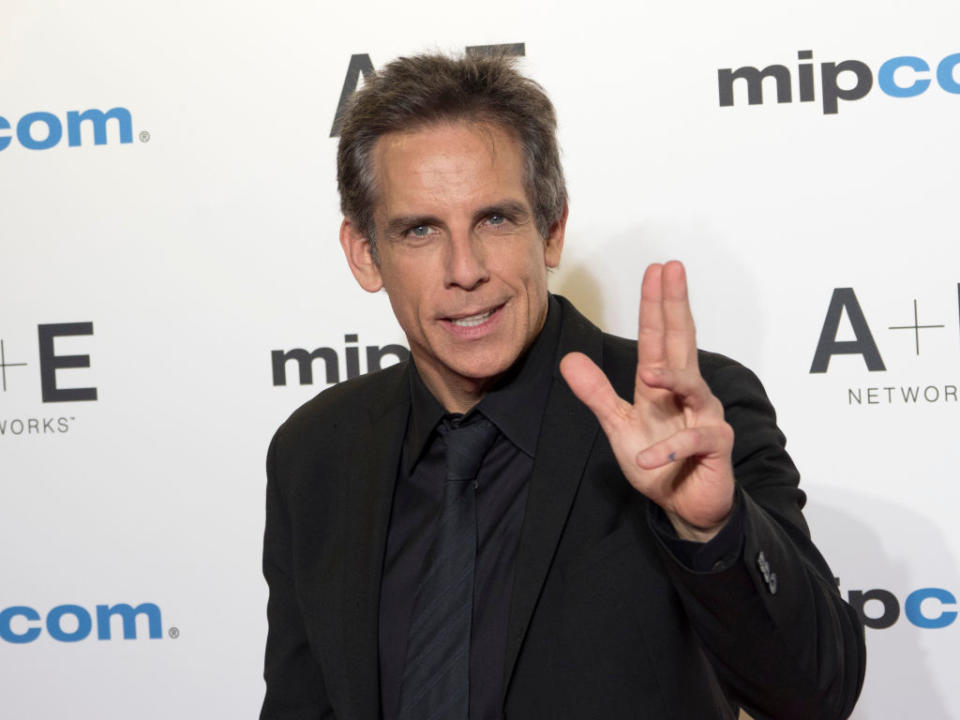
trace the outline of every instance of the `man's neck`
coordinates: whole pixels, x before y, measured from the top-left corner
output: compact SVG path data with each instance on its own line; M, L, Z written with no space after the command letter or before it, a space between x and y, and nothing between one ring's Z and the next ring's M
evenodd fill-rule
M489 389L493 387L500 376L489 378L477 379L462 377L442 377L431 368L418 365L417 369L426 387L447 412L465 414L480 401Z

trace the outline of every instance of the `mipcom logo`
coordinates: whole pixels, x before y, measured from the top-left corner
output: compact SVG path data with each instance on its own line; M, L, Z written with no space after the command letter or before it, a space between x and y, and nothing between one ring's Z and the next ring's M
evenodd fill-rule
M133 143L132 116L126 107L115 107L108 110L93 109L66 112L64 120L56 114L48 111L37 111L24 114L15 123L0 114L0 151L7 149L15 139L23 147L32 150L48 150L62 143L65 129L68 147L77 147L84 144L105 145L111 140L123 144ZM145 140L150 136L141 132L141 139Z
M86 639L96 630L97 640L110 640L115 637L114 630L120 630L120 634L125 640L138 639L138 630L144 630L150 639L162 639L162 623L160 607L154 603L145 602L135 606L125 603L97 605L93 613L82 606L74 604L64 604L51 608L43 618L38 610L29 606L12 606L0 611L0 639L12 644L24 644L34 642L45 629L50 637L61 642L78 642ZM180 631L172 627L169 631L170 637L176 637Z

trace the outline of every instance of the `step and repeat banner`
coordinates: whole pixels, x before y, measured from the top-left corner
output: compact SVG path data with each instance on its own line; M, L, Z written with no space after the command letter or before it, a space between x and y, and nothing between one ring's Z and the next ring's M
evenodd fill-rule
M960 149L960 6L941 2L628 2L552 3L499 0L461 6L434 1L348 3L196 0L158 4L111 1L4 0L0 33L0 717L18 720L65 717L104 720L255 717L261 700L266 588L260 575L265 451L274 428L297 406L332 384L405 358L407 351L384 294L368 295L356 286L341 255L334 165L337 110L370 70L401 54L501 46L547 89L557 106L571 205L564 261L550 283L609 331L633 335L641 274L646 263L678 257L687 263L700 346L734 356L758 372L775 404L809 496L807 518L844 594L866 619L869 657L866 686L854 718L960 718L958 614L960 365Z

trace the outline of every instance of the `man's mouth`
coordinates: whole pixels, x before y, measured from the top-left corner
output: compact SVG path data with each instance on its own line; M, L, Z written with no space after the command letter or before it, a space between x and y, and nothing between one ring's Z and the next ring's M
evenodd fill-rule
M485 322L495 313L498 308L494 308L478 314L460 318L452 319L449 321L454 325L460 327L474 327L480 325Z
M474 333L481 332L483 327L495 322L500 312L504 307L506 303L504 302L480 311L469 314L458 313L457 315L450 315L442 318L443 322L448 324L449 329L455 329L460 332L462 336L467 337L462 333Z

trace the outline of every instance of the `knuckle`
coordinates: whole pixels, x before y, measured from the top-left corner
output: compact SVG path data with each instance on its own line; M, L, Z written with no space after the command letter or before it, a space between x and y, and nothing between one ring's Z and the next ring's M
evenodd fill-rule
M721 440L725 446L732 446L734 441L735 434L733 428L728 423L724 422L718 426L719 435Z

